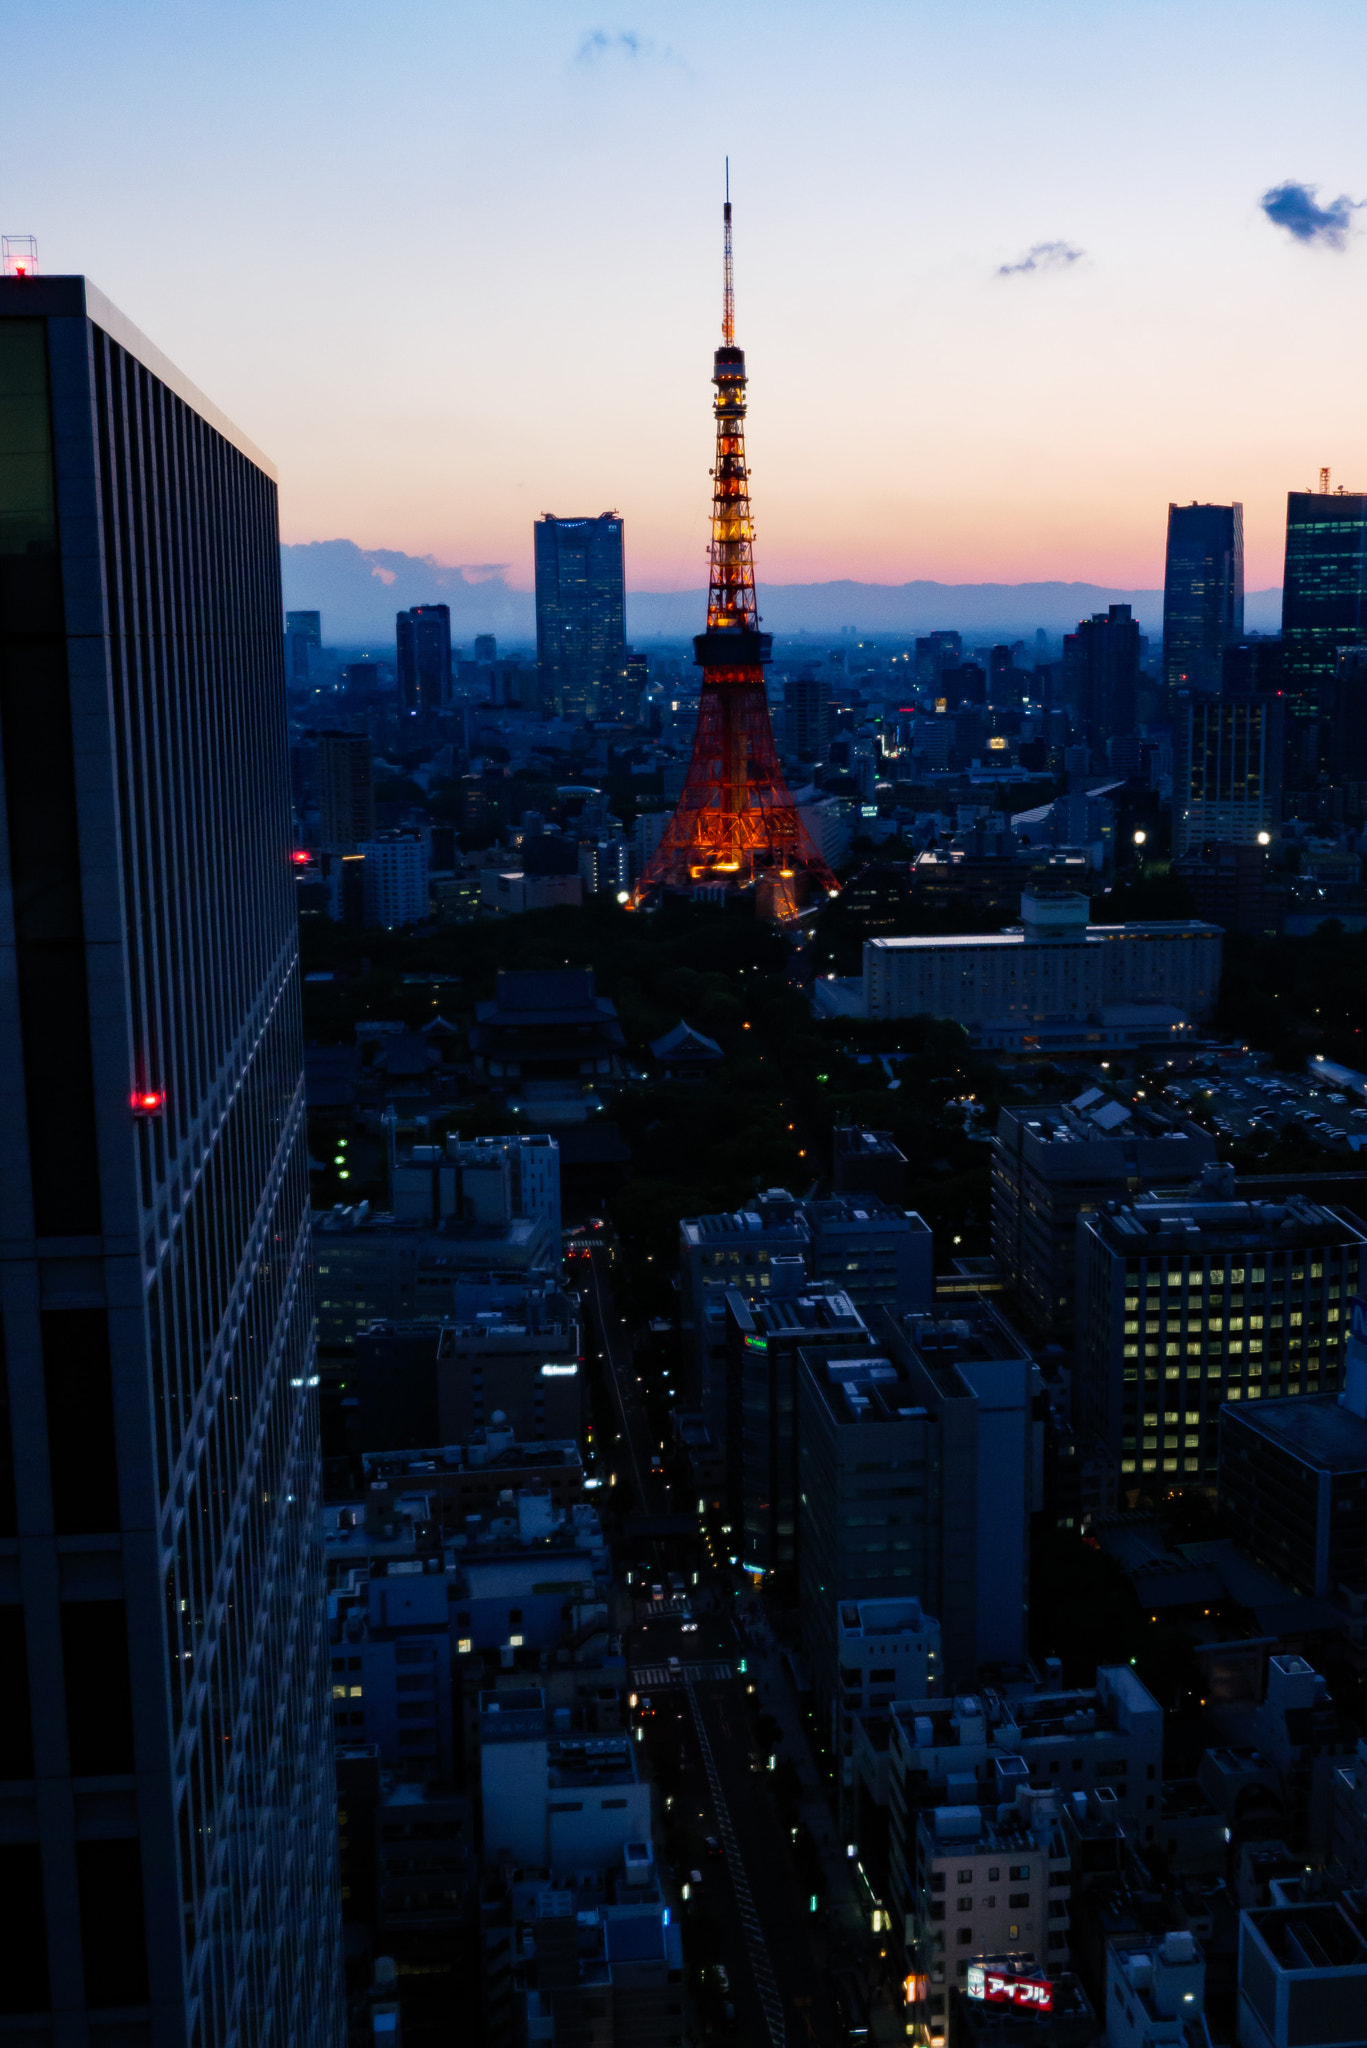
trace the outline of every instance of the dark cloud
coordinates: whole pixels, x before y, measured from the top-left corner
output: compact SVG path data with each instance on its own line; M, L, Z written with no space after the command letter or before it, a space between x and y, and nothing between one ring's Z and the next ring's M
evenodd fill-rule
M1033 245L1026 255L1015 262L999 266L996 274L1001 278L1046 270L1066 269L1083 258L1084 252L1063 241L1051 241Z
M1315 197L1318 188L1291 179L1263 193L1259 203L1266 217L1275 225L1284 229L1297 240L1341 250L1345 247L1354 211L1364 202L1354 202L1346 195L1341 195L1326 205L1320 205Z

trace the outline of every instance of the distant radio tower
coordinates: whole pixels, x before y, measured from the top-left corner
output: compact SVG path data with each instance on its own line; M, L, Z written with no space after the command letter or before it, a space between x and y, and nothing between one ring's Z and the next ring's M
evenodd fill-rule
M735 346L730 181L724 214L723 340L714 357L716 448L707 630L694 639L695 659L703 670L699 717L690 765L676 812L635 887L634 904L663 888L686 890L718 883L735 890L755 888L763 915L793 916L808 895L837 893L836 877L812 844L784 780L773 737L762 665L769 662L772 636L759 630L752 548L753 533L744 445L746 378L744 352Z

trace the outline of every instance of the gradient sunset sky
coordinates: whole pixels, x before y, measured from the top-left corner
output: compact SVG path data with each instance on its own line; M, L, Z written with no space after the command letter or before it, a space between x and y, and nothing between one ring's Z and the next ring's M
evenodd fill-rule
M711 434L709 370L719 322L722 159L729 151L736 216L738 338L748 351L758 566L767 581L1085 579L1124 587L1159 583L1168 500L1244 501L1250 589L1280 582L1285 494L1331 463L1336 482L1367 489L1367 223L1301 239L1266 216L1261 196L1289 179L1318 189L1319 203L1367 197L1360 96L1367 71L1367 9L1348 0L1085 0L729 0L729 5L583 0L200 0L10 0L5 12L0 230L36 233L44 270L87 272L279 465L284 539L346 538L462 564L506 564L511 582L530 584L533 517L621 509L635 588L695 588L703 578Z

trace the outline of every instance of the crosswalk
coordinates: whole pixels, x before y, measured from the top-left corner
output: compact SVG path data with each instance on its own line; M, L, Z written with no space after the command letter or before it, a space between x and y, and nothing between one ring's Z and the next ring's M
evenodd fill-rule
M693 1662L672 1666L665 1664L634 1667L631 1673L631 1686L636 1691L654 1691L691 1682L696 1683L724 1680L734 1676L734 1667L729 1661Z

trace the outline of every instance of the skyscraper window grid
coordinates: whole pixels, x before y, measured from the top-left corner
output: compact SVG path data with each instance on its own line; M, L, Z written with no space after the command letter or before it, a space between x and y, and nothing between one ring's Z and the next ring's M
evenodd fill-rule
M48 1991L54 2012L146 2010L159 2041L339 2039L339 1928L321 1565L297 943L291 895L275 485L253 451L83 280L65 277L0 285L0 383L31 431L3 535L4 741L19 996L3 1026L22 1040L27 1118L5 1141L10 1235L33 1247L8 1263L3 1308L16 1441L18 1535L54 1564L25 1582L36 1780L69 1785L64 1820L45 1810L40 1838ZM120 1751L99 1758L107 1812L97 1855L85 1840L79 1685L100 1604L57 1596L84 1583L110 1603L110 1714L127 1670L131 1709ZM45 774L60 802L44 823L22 791ZM35 913L30 871L45 846L55 875ZM50 690L39 727L30 710L37 671ZM156 1113L134 1118L129 1091L157 1098Z

